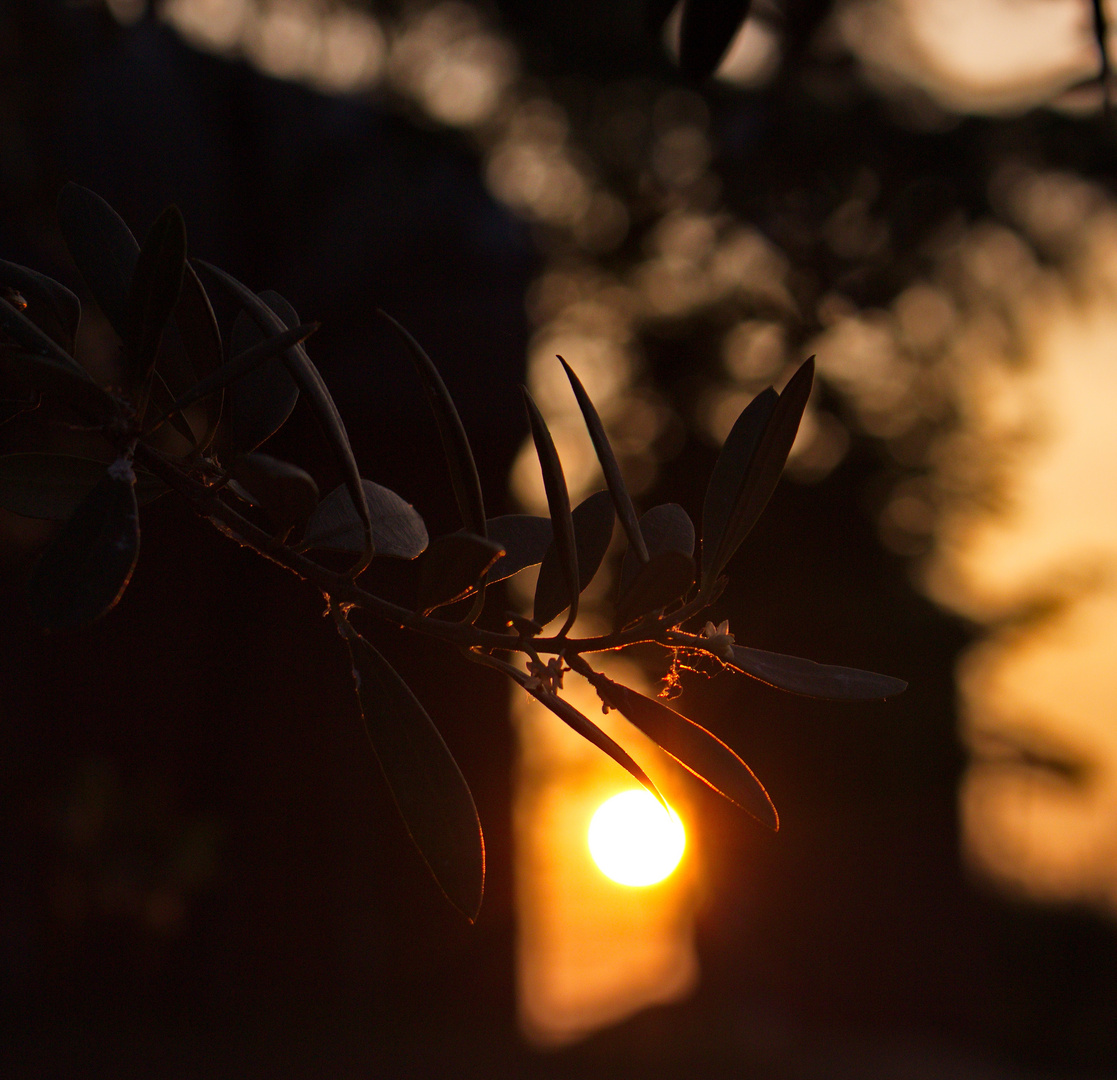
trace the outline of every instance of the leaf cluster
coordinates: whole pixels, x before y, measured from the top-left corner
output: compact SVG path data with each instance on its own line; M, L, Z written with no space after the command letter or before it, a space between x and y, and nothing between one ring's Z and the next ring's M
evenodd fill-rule
M741 413L716 462L703 503L700 533L684 507L671 503L636 511L599 415L573 369L561 359L607 485L572 507L559 455L542 413L524 389L527 418L542 474L550 515L488 517L469 440L438 369L415 339L390 317L430 406L461 519L460 530L431 539L420 513L401 496L360 474L341 414L304 345L314 330L275 292L255 292L213 265L188 258L185 225L174 206L162 213L141 246L114 211L91 191L68 184L59 200L59 222L78 271L120 341L116 374L106 382L77 354L80 300L63 286L28 268L0 262L0 375L10 416L39 409L96 431L103 452L92 456L25 450L0 457L0 505L16 513L62 523L29 576L30 613L47 631L77 626L104 616L124 593L139 554L139 503L172 491L226 534L319 587L349 651L358 701L376 757L411 836L444 894L472 920L480 908L484 877L484 842L469 787L423 704L352 623L357 610L439 640L480 664L499 670L663 800L654 782L628 752L562 696L563 676L571 672L592 684L606 710L615 709L694 775L774 830L779 818L762 784L730 746L665 704L624 687L595 669L586 656L651 641L682 655L700 654L784 690L812 696L860 700L886 697L905 688L900 680L737 646L725 623L689 631L724 589L726 569L772 496L812 389L813 361L805 361L781 393L768 388ZM311 410L344 480L324 495L304 468L259 450L301 402ZM610 632L593 638L571 638L582 594L606 561L618 520L625 542ZM494 630L481 621L489 586L538 564L532 618L504 612ZM417 589L410 605L394 603L363 588L359 575L376 558L418 560ZM219 327L207 285L236 312L231 326ZM342 571L330 550L348 555ZM564 615L556 633L545 628Z

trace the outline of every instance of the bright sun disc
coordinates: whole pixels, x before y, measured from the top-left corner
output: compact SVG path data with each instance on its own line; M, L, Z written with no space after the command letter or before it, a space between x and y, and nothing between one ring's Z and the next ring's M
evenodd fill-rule
M658 801L645 789L632 789L611 797L598 808L591 821L588 832L588 841L591 854L599 869L614 882L629 886L647 886L662 881L675 869L684 851L686 840L683 825L673 809L669 816Z

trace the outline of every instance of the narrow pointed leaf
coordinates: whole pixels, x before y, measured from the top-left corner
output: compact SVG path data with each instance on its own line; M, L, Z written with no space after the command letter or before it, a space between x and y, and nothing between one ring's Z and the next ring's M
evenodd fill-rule
M452 485L466 531L485 536L486 521L480 482L470 444L453 401L434 363L410 333L394 319L382 311L377 312L393 326L407 347L434 416L449 469Z
M693 523L683 507L675 503L667 503L651 508L640 518L639 528L644 539L649 558L653 558L663 552L670 551L692 556L694 552L695 534ZM620 595L624 595L647 560L640 560L630 547L623 558L620 579Z
M681 71L691 79L703 80L714 74L749 11L751 0L686 0L680 25L679 64Z
M576 542L568 492L559 457L548 428L534 401L526 388L522 388L530 423L533 440L540 463L553 531L553 540L565 590L562 606L570 608L562 634L572 625L577 615L579 591L579 577Z
M192 450L198 446L198 436L183 413L173 407L174 395L162 372L155 370L152 374L148 404L151 411L163 415L164 420L172 426L189 444Z
M572 729L612 759L624 769L659 801L667 810L667 803L653 782L626 750L579 711L563 699L543 689L529 690L534 696Z
M722 569L714 560L735 509L750 464L779 399L777 392L770 386L756 397L740 414L722 448L709 480L703 506L701 555L702 567L702 587L705 594Z
M505 515L487 520L487 537L504 548L505 554L494 563L487 576L489 582L501 581L528 567L541 563L552 541L552 528L549 518L526 515Z
M422 518L414 507L393 491L369 480L363 480L362 484L370 513L373 539L377 554L410 560L422 553L428 545L428 533ZM345 485L340 485L322 499L307 525L298 549L317 548L356 552L364 550L365 536L363 525Z
M303 529L318 504L318 487L312 477L297 466L262 453L254 453L242 456L234 461L230 471L232 476L251 494L267 515L278 535L286 535L289 531Z
M662 609L682 598L693 584L695 576L695 564L693 558L682 552L667 550L652 556L648 563L642 565L628 589L618 603L615 622L616 628L620 629L643 616Z
M279 430L293 411L299 395L299 387L279 355L288 345L276 348L284 334L272 335L261 332L245 313L241 311L234 322L229 344L231 358L229 363L245 369L228 383L216 373L205 381L207 386L215 384L227 385L226 395L228 439L233 448L242 452L254 450ZM291 340L303 336L288 330ZM250 357L246 355L254 349L259 350ZM267 346L265 342L274 342L275 346Z
M37 452L0 455L0 507L24 516L49 520L65 521L71 517L105 475L107 462L71 455ZM137 474L136 493L140 504L150 501L166 491L166 486L149 473L140 469Z
M0 296L0 328L13 342L32 353L49 358L64 366L72 367L78 371L84 371L48 334L33 322L23 313L5 299Z
M81 313L80 301L70 290L51 278L28 268L0 260L0 284L16 289L27 299L28 306L24 313L32 322L42 330L67 354L72 355Z
M581 411L613 501L615 510L632 548L641 562L646 562L649 557L638 524L636 512L603 425L596 409L579 379L563 358L558 357L568 377Z
M317 330L320 324L313 323L295 326L273 337L264 338L226 362L175 400L170 408L180 411L242 378L246 378L275 358L285 349L304 340ZM298 388L284 368L278 364L282 391L275 399L279 402L273 415L254 426L255 434L245 436L250 443L257 433L271 427L266 439L279 427L272 425L279 413L286 409L285 421L298 395Z
M224 358L220 331L210 301L194 269L187 263L184 269L181 292L174 313L174 324L197 381L203 379L221 367ZM211 443L220 421L223 403L223 391L216 391L205 395L206 425L199 442L203 448ZM176 392L185 388L176 388Z
M742 672L777 688L806 696L835 700L877 700L904 692L908 684L900 679L857 669L820 664L813 661L741 646L732 646L732 666Z
M762 513L775 489L794 441L812 387L814 364L812 356L801 365L788 383L774 407L771 418L751 460L739 494L737 502L714 559L715 577L726 565Z
M342 470L355 507L363 525L369 554L373 545L370 516L361 481L346 430L334 401L317 369L301 346L296 345L284 350L281 355L288 370L306 396ZM262 331L270 336L288 329L271 308L245 286L220 269L204 262L199 262L237 298Z
M58 207L59 225L74 262L101 309L123 341L127 331L127 311L132 279L140 249L133 235L124 222L106 202L94 193L73 183L68 183L60 193Z
M164 329L177 303L181 291L186 262L186 237L185 224L178 207L170 206L157 219L145 241L136 262L129 291L126 334L124 340L127 369L125 376L138 385L144 385L153 367Z
M612 499L609 491L600 491L591 495L572 511L579 580L578 591L584 591L598 571L612 538L615 516ZM557 547L552 543L542 561L534 601L534 620L543 626L557 616L568 605L567 589Z
M368 735L384 776L411 837L443 893L472 923L477 917L483 896L485 863L483 837L474 801L464 777L438 730L418 700L392 667L369 643L346 626L357 692Z
M128 461L121 459L110 467L42 555L33 570L28 586L28 603L32 616L40 626L52 630L82 625L102 616L116 604L130 580L139 550L138 513L133 474Z
M615 709L689 771L773 830L779 830L778 815L764 787L741 758L727 745L707 730L660 702L640 694L601 675L589 679L605 704Z
M188 356L197 374L204 376L217 369L223 362L222 340L218 323L208 296L194 268L187 262L184 266L182 286L174 313L174 319Z
M421 556L418 609L425 613L473 594L488 569L503 553L503 547L490 539L465 532L457 532L436 538Z

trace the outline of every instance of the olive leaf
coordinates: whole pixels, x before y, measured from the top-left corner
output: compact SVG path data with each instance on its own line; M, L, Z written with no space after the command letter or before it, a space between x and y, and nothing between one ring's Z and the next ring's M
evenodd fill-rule
M272 361L285 349L304 340L317 330L320 324L311 323L296 326L272 337L254 339L256 343L220 366L172 402L166 415L180 411L239 380L247 384L251 375ZM238 431L231 441L237 446L242 441L257 446L277 430L287 418L298 394L298 387L278 360L278 382L262 386L248 385L248 392L242 396L249 409L236 408L233 420L240 419ZM231 340L236 345L240 336L236 329L241 325L239 316ZM255 327L246 319L244 325L255 331ZM165 416L151 426L159 426ZM267 431L266 435L258 439L259 433ZM264 392L252 395L254 389Z
M193 373L192 383L205 378L222 366L224 356L220 331L211 303L194 269L186 262L179 299L173 314L174 325ZM214 437L221 417L223 402L223 392L212 392L205 395L206 425L199 442L202 447L208 446ZM176 393L188 388L175 386ZM161 366L157 365L157 371L161 371Z
M679 53L679 65L682 72L691 79L704 80L715 72L748 13L751 0L686 0L680 24Z
M544 688L521 683L531 694L577 733L612 759L624 769L659 801L668 810L667 803L656 786L626 750L572 705Z
M40 557L32 572L27 589L29 609L37 624L51 630L79 626L102 616L116 604L128 584L137 559L140 537L134 475L129 461L123 458L111 465Z
M641 562L630 547L622 563L620 596L617 607L615 623L618 629L640 617L663 608L682 597L694 583L695 565L692 555L695 537L693 524L684 509L677 504L667 503L650 509L641 517L639 525L649 556L648 562Z
M692 557L682 552L668 550L651 557L648 563L642 565L630 586L618 603L615 618L615 628L620 629L644 616L660 610L683 597L693 584L695 577L695 563Z
M487 576L489 582L501 581L530 566L541 562L551 544L553 535L550 519L536 516L513 514L488 519L486 525L488 538L501 546L506 553L494 563Z
M772 406L770 415L752 453L746 461L737 456L733 464L744 467L743 472L731 468L726 471L741 478L732 504L732 510L716 545L711 561L706 565L705 533L704 540L702 584L705 591L710 586L736 551L763 511L776 487L796 435L813 384L814 360L812 356L800 366Z
M540 463L553 531L553 542L565 589L561 608L569 606L567 618L558 636L563 636L576 619L580 591L576 542L568 492L559 457L547 425L526 387L522 387L534 444Z
M370 742L411 838L447 899L473 923L479 913L484 887L484 843L476 808L466 781L445 742L420 702L380 653L343 622L342 631L349 647L358 698Z
M712 788L745 810L771 829L779 830L778 815L764 787L742 759L727 745L707 730L659 701L647 697L597 673L586 673L587 677L607 706L617 709L624 717L688 770Z
M754 398L739 416L723 445L708 482L702 512L702 588L705 593L722 568L716 565L715 557L739 497L743 481L779 398L775 390L769 387Z
M692 521L683 507L675 503L665 503L650 509L639 519L639 527L649 559L665 551L679 552L688 556L694 555L695 531ZM624 595L647 560L640 560L630 547L623 558L620 579L620 594Z
M299 395L299 387L280 356L281 351L307 336L288 329L278 334L265 333L243 311L236 316L229 340L229 362L203 382L207 386L226 385L228 441L235 449L242 452L254 450L279 430L293 411Z
M572 510L578 573L578 591L583 591L589 585L599 568L611 541L615 518L613 502L609 491L597 491ZM534 600L534 620L544 626L558 615L569 603L566 584L557 547L552 541L541 564Z
M280 353L287 369L305 394L342 470L345 481L362 524L366 542L364 551L368 556L374 553L370 516L359 473L346 430L334 401L317 369L301 346L294 345ZM265 334L272 335L288 328L267 303L230 275L206 262L199 261L240 303Z
M161 214L152 227L141 249L134 268L128 295L124 341L126 364L125 378L136 385L145 388L154 364L163 332L179 299L186 263L186 235L184 219L176 206L170 206Z
M0 329L10 337L12 341L33 353L53 360L63 366L70 367L84 374L84 370L43 330L7 300L0 296Z
M486 572L504 553L504 549L493 540L466 532L457 532L436 538L421 556L418 607L424 614L473 594Z
M465 530L485 537L486 521L480 482L470 444L453 401L434 363L410 333L390 315L378 309L377 313L395 329L405 344L420 379L430 407L433 412L450 475L452 486Z
M362 485L370 515L373 541L378 555L414 560L428 546L428 535L425 524L416 509L393 491L369 480L363 480ZM333 490L321 500L310 519L297 549L320 548L342 551L363 551L365 544L365 532L363 524L354 506L347 486L343 484Z
M577 376L562 357L558 356L570 382L584 419L618 517L630 544L641 562L647 562L648 554L638 523L636 512L603 425L595 407Z
M731 667L777 688L806 696L835 700L870 700L881 699L903 692L908 684L901 679L852 668L819 664L813 661L761 650L733 645Z
M106 462L72 455L40 452L0 455L0 506L14 513L29 517L61 521L68 520L105 475ZM145 470L137 470L136 495L139 503L149 502L168 490L164 484Z
M23 266L0 260L0 284L17 290L27 301L25 316L67 354L73 353L81 312L80 301L70 290L51 278Z
M123 341L128 331L128 307L133 275L140 252L140 247L125 223L105 201L91 191L69 182L61 190L58 205L58 220L63 237L81 275L104 314Z
M310 475L297 466L262 453L250 453L237 458L230 467L230 473L264 510L278 535L286 535L305 526L318 504L318 486Z

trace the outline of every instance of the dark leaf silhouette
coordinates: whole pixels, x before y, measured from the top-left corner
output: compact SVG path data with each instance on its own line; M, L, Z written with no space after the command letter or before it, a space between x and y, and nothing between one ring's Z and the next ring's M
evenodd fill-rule
M170 409L183 410L201 399L213 396L219 390L239 380L248 381L259 369L269 366L283 350L306 339L317 329L319 324L311 323L294 327L272 337L258 339L254 345L239 353L174 400ZM266 387L249 405L247 417L238 409L236 415L242 417L238 434L250 442L261 432L272 428L261 442L275 432L286 418L298 395L298 388L280 362L279 378L275 393L269 397ZM246 321L242 325L239 316L231 340L236 344L241 335L236 332L239 327L253 325ZM277 423L277 419L285 409L287 414ZM258 387L253 383L249 390Z
M677 552L689 556L693 556L695 541L695 531L692 521L683 507L675 503L667 503L651 508L640 518L639 526L649 557L653 558L664 552ZM647 560L640 560L631 548L626 552L622 565L620 580L620 592L623 597Z
M0 506L15 513L34 518L63 521L69 519L105 475L107 462L72 455L32 452L0 456ZM137 470L136 497L141 504L152 500L168 490L163 483L143 470Z
M898 694L906 689L907 683L900 679L852 668L824 665L808 660L741 646L731 646L733 668L780 689L807 696L835 700L875 700Z
M549 518L513 514L487 519L487 537L501 546L506 553L494 563L487 576L489 582L504 580L528 566L540 564L552 542L552 528Z
M67 354L73 353L81 312L80 301L70 290L51 278L28 268L0 260L0 284L16 290L25 298L27 305L24 314Z
M252 453L236 458L230 470L231 474L264 510L278 535L285 535L292 530L299 530L308 522L318 503L318 487L312 477L299 467L262 453Z
M140 533L134 479L130 465L124 458L110 467L39 559L28 582L28 605L33 618L40 626L51 630L79 626L100 617L114 606L128 584L138 555Z
M726 532L750 464L779 399L777 392L770 386L751 401L739 416L723 445L707 485L702 514L702 585L705 592L721 570L716 564L715 556Z
M128 300L125 337L126 379L139 386L145 385L154 364L164 329L179 299L186 262L186 240L185 223L177 207L171 206L162 213L153 226L140 251L132 277Z
M139 245L125 223L105 201L92 192L73 183L67 183L59 195L58 218L61 231L76 265L87 286L118 335L124 340L128 329L127 312L133 274L140 251Z
M541 688L532 689L529 685L528 691L571 728L593 745L605 753L624 769L659 801L667 810L667 804L656 786L626 750L579 711L562 698Z
M465 532L457 532L436 538L421 557L418 608L425 613L470 595L476 591L482 577L503 552L503 547L488 538Z
M643 616L662 609L683 597L693 584L695 576L695 564L692 557L682 552L669 550L658 553L641 566L630 586L618 603L615 624L618 630Z
M191 367L194 377L191 382L205 378L218 369L224 363L221 335L210 301L193 268L187 263L184 269L182 287L174 314L174 324ZM214 392L205 396L206 426L199 441L204 448L212 441L221 417L223 398L223 392ZM172 386L176 395L189 387Z
M703 582L706 586L713 581L729 561L763 511L775 489L793 443L811 390L814 370L813 356L800 366L776 401L769 420L749 462L741 483L733 510L709 567L703 567Z
M369 480L363 480L362 485L370 515L375 554L413 560L427 548L428 535L424 522L414 507L393 491ZM363 551L365 543L365 530L346 485L340 485L322 499L307 525L298 549L321 548L342 551Z
M357 692L368 735L384 776L413 841L447 899L472 922L479 913L484 887L484 844L479 820L471 792L444 740L418 700L392 667L369 643L346 625L343 631L350 649Z
M638 524L636 513L618 464L597 411L577 376L563 358L558 357L566 373L573 389L606 481L607 487L613 501L615 510L632 548L641 562L646 562L648 555Z
M589 679L605 704L615 709L677 761L715 790L747 811L771 829L778 830L778 815L765 789L746 764L731 748L707 730L660 702L646 697L600 674Z
M573 623L577 614L579 591L579 579L576 543L568 493L560 461L547 425L527 389L522 387L534 444L540 463L553 531L553 542L561 571L565 594L561 607L570 607L566 622L560 633L564 633Z
M704 80L715 72L738 30L748 14L751 0L685 0L680 27L679 64L683 73L693 80Z
M363 526L369 555L373 544L369 511L346 430L336 406L317 369L301 346L294 345L280 353L287 369L305 394L342 470L355 507ZM239 300L261 331L270 337L288 328L267 303L225 272L205 262L199 262Z
M84 371L50 336L7 300L0 296L0 328L14 343L35 354L52 359L63 366L71 367L79 371Z
M227 385L226 395L228 440L234 449L241 452L250 452L267 440L287 421L298 399L299 387L280 356L281 352L303 336L289 329L279 334L264 332L242 311L235 319L229 338L230 358L220 378L217 372L203 382L208 394L216 386ZM237 373L234 379L225 380L226 371ZM280 338L287 338L285 344L280 345Z
M600 491L591 495L572 511L572 517L577 558L579 592L583 591L593 579L599 568L611 541L615 518L611 494L607 491ZM552 542L541 564L534 601L534 620L543 626L557 616L569 603L566 583L557 547Z
M485 536L486 521L480 482L470 444L452 399L435 365L413 336L392 317L380 310L380 315L390 323L400 336L407 347L434 416L449 471L453 489L465 529L477 535Z

